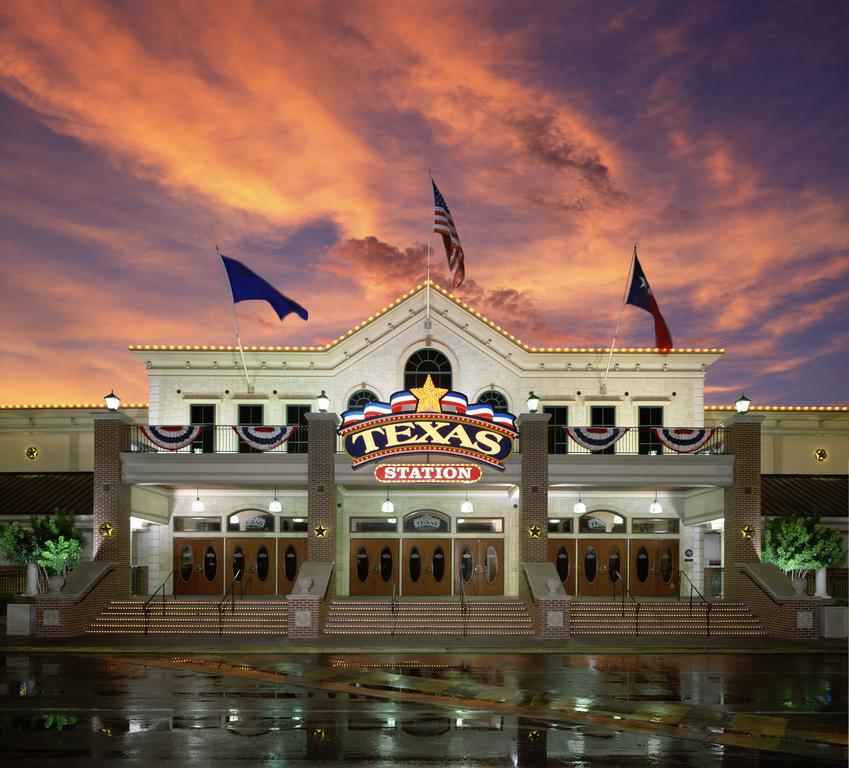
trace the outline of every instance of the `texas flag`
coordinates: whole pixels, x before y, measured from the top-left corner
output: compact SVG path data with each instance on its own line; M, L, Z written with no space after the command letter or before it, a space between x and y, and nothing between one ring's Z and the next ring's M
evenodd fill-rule
M635 247L634 254L634 263L631 283L626 303L642 308L652 314L655 323L656 345L658 349L668 350L673 348L673 342L668 328L660 312L657 302L638 259Z

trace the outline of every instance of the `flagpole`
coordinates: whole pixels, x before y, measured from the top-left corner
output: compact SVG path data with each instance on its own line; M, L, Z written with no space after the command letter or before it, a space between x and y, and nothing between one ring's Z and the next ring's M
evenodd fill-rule
M253 391L253 387L250 380L247 368L243 349L237 325L235 310L235 301L232 290L232 286L222 259L221 264L225 271L225 276L227 279L227 284L230 288L232 302L231 307L233 319L234 330L246 379L247 387L249 393ZM222 255L216 243L216 251L220 259Z
M431 222L429 229L430 229L428 241L427 261L426 284L426 328L430 326L430 278L431 258L433 225ZM433 181L430 167L428 170L430 180ZM431 188L431 195L433 194L433 190ZM433 213L431 216L431 220L433 220Z
M637 246L635 242L632 260L629 266L628 274L626 280L625 290L617 318L613 339L610 347L608 359L603 381L601 385L601 394L606 394L606 385L619 328L622 314L627 299L627 295L630 284L634 261L636 257L636 252Z

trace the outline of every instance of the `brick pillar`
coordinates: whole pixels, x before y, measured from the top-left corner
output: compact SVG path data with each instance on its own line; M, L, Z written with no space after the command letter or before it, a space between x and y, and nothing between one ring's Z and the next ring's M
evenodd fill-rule
M336 428L338 419L335 413L310 412L306 416L308 423L308 542L307 559L311 561L334 562L336 545L336 506L337 492L335 480L335 457L337 441ZM327 593L328 600L336 596L336 571L334 567ZM322 539L317 536L315 529L321 527L327 530Z
M733 483L724 490L724 595L730 599L745 599L749 588L747 580L736 569L737 563L756 563L760 561L762 524L761 519L761 423L764 417L759 415L733 415L726 423L726 451L734 456ZM752 529L751 539L745 539L740 532L746 525Z
M526 414L520 414L517 424L519 428L522 469L520 488L520 518L519 525L520 547L520 562L545 562L547 558L548 494L548 425L550 414ZM539 538L532 538L527 531L535 525L540 530Z
M134 421L120 412L105 411L94 413L93 545L93 556L95 561L104 561L116 563L116 596L130 595L131 536L130 529L130 486L122 482L120 453L129 449L127 426ZM111 526L111 535L103 535L100 528L106 525Z

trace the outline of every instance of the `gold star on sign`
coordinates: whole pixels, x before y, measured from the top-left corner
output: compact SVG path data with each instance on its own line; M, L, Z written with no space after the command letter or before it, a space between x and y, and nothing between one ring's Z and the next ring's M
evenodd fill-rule
M541 535L542 529L535 524L528 528L528 533L530 538L535 539L539 539Z
M112 537L114 533L114 526L108 522L103 522L99 527L99 532L102 537Z
M326 538L330 530L322 524L320 524L314 528L314 533L317 538L322 539Z
M752 540L754 532L754 528L747 524L741 528L739 532L741 539L747 541Z
M449 391L446 389L435 387L430 375L428 375L425 383L422 387L414 388L410 390L417 399L416 413L427 412L441 413L440 399Z

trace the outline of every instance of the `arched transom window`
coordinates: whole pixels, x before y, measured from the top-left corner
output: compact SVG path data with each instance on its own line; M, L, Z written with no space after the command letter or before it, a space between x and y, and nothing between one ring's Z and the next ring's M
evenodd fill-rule
M508 412L508 403L506 397L501 393L495 390L489 390L482 393L477 399L477 403L490 405L495 412L504 413Z
M451 364L445 355L433 349L422 349L413 353L407 360L404 371L404 390L423 386L429 374L432 378L434 385L439 388L452 389L452 375Z
M373 391L362 389L355 392L349 397L347 407L348 410L361 409L370 403L378 400L377 396Z

